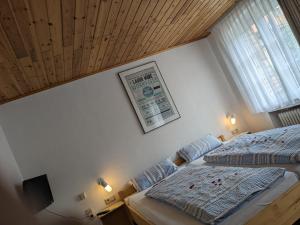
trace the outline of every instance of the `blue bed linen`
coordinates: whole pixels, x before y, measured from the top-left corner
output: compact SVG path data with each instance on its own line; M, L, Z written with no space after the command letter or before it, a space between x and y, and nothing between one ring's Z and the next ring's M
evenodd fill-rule
M239 165L276 164L283 164L300 163L300 125L295 125L287 127L274 129L252 134L241 136L226 144L210 152L204 156L204 161L211 163L234 165Z
M223 144L215 137L211 135L208 135L195 141L190 144L185 146L181 149L178 152L179 156L183 158L188 163L193 161L199 158L208 152L209 152Z
M177 171L177 166L169 159L165 159L148 169L143 172L134 178L129 181L133 184L137 191L141 191L151 186L166 177L172 174L176 171Z
M199 166L191 165L169 178L160 182L147 192L146 196L156 199L174 206L205 224L214 224L228 216L244 202L254 195L268 187L280 177L284 176L285 170L281 168L250 168Z

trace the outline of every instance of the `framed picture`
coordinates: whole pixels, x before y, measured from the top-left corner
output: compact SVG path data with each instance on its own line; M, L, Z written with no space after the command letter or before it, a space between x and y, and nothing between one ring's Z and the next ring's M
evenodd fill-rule
M162 126L181 117L170 94L168 90L160 72L156 63L155 62L151 62L125 71L119 73L120 78L126 90L133 107L142 126L145 133Z

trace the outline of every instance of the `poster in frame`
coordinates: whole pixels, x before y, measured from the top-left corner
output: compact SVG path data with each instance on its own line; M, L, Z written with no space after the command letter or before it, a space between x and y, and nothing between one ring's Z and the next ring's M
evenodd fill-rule
M155 61L138 66L137 67L126 70L119 73L119 76L127 93L129 98L138 118L143 129L145 133L149 132L170 122L180 118L180 115L167 87Z

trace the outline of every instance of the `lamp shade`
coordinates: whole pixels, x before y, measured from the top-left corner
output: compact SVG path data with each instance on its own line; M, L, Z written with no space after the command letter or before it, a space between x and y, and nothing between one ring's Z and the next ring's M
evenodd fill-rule
M105 191L110 192L112 191L112 189L110 185L102 178L98 178L97 183L98 181L98 184L102 186L105 190Z
M235 115L231 115L230 118L230 123L233 125L237 124L236 123L236 116Z

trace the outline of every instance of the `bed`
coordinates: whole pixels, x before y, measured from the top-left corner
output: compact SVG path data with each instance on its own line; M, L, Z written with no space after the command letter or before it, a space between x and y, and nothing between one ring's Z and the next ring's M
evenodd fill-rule
M299 172L300 158L300 125L295 125L293 126L279 128L241 136L221 146L205 155L204 160L209 163L232 165L265 165L280 164L291 165L289 169L295 168L295 170Z
M291 172L286 172L284 176L280 178L266 190L260 193L253 198L243 203L237 211L227 217L218 224L222 225L235 224L247 224L251 225L258 224L270 225L275 223L274 219L277 215L281 215L279 219L277 216L276 224L293 224L300 216L300 185L298 182L297 176ZM136 193L134 189L131 187L120 192L120 197L125 198L125 202L134 221L139 225L177 225L181 224L198 225L203 225L199 221L175 208L162 202L145 196L145 193L149 191L149 189ZM194 165L201 165L205 163L202 158L193 162ZM181 166L179 171L184 169L185 166Z
M198 159L199 162L200 160L203 164L204 165L218 165L234 167L248 167L253 168L270 167L280 167L284 168L288 171L293 172L298 176L298 180L300 177L300 163L293 163L287 164L289 163L283 164L229 164L221 163L207 162L204 160L205 156ZM191 164L193 163L192 161Z

